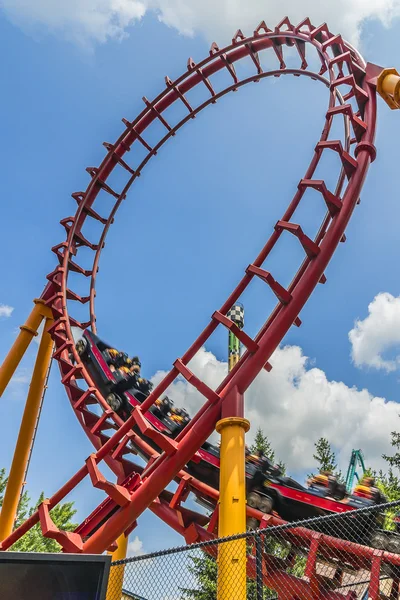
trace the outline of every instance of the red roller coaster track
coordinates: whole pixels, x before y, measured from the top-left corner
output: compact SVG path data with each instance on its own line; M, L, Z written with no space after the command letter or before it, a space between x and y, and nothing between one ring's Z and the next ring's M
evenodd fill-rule
M52 248L60 265L47 276L48 284L42 296L54 317L51 333L63 383L75 414L96 450L74 476L0 545L4 551L39 521L44 535L56 539L65 552L99 553L112 547L121 533L131 531L141 513L149 508L189 541L207 539L214 534L217 518L216 510L207 527L205 517L181 506L190 491L216 502L218 492L185 472L185 467L213 431L220 416L222 403L236 390L243 394L262 369L270 370L269 358L291 326L301 324L299 314L317 284L326 282L324 272L339 242L345 240L344 232L358 200L370 163L375 159L376 89L367 82L365 63L359 54L338 35L333 35L325 24L315 28L308 18L295 27L286 17L273 31L262 22L251 37L245 37L239 29L229 46L221 49L214 43L207 58L197 64L189 58L186 72L174 81L166 78L166 87L152 102L144 98L145 107L133 121L123 120L125 129L115 143L104 143L107 153L100 166L86 168L92 179L86 190L72 194L78 205L75 215L61 220L67 235L65 241ZM308 168L284 214L254 262L248 266L240 282L189 349L174 362L171 370L140 407L136 408L126 423L111 410L93 382L75 349L72 327L96 329L95 288L100 256L108 230L121 203L151 157L188 122L206 107L245 84L287 74L304 75L324 83L329 91L329 100L322 131ZM150 424L145 415L150 406L181 375L204 396L204 405L175 440L165 437ZM188 363L220 325L231 330L247 349L240 361L214 391L190 371ZM255 277L261 279L277 297L277 304L254 339L239 328L225 315ZM104 490L108 497L73 533L60 531L52 523L49 511L87 476L94 487ZM286 290L264 266L271 251L283 235L294 234L304 251L304 258ZM325 536L298 528L291 531L311 547L308 571L312 576L318 546L328 552L345 552L349 562L363 561L376 571L376 558L372 550ZM314 240L292 218L309 187L318 193L328 209ZM321 158L327 150L337 153L341 164L335 190L329 190L323 180L313 178ZM172 125L163 114L175 102L182 103L187 111L186 116ZM212 76L223 68L229 73L233 83L221 91L214 91ZM94 219L102 225L102 233L96 242L88 240L83 232L85 222ZM146 129L158 120L166 131L153 147L146 140ZM204 87L209 97L196 107L191 105L186 94L197 85ZM130 165L126 155L135 144L146 149L146 156L139 165ZM71 272L78 274L88 287L87 295L81 296L72 289L69 276ZM242 80L238 76L234 64L244 59L251 60L254 73ZM126 177L122 191L113 190L106 181L116 168ZM286 68L284 48L289 46L298 53L300 67ZM87 323L79 322L70 315L77 303L89 306ZM108 214L100 214L93 208L100 191L110 199ZM260 54L269 50L277 61L276 69L264 70ZM117 476L117 484L105 479L98 466L103 459ZM343 139L330 139L332 124L340 118L344 124ZM163 450L160 455L131 429L135 425ZM262 524L280 523L279 519L248 508L248 515L263 519ZM81 266L79 248L92 250L93 260L89 268ZM308 47L313 50L320 63L318 73L308 69ZM144 470L129 459L138 452L149 458ZM296 584L299 598L313 597L302 579ZM164 490L172 480L180 482L174 495ZM280 589L283 572L274 582L269 574L268 585Z

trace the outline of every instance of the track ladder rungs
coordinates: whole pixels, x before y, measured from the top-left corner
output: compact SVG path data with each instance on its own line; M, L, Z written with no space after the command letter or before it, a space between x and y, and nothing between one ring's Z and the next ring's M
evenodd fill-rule
M230 61L226 53L222 53L219 57L220 59L224 64L225 68L226 68L233 79L234 83L238 83L238 79L234 66ZM211 57L212 56L219 53L220 49L217 43L213 42L211 45L209 53Z
M329 40L332 36L332 33L330 32L326 23L322 23L322 24L314 29L310 32L310 37L312 40L315 39L321 43L323 42L323 38L322 34L325 33L328 37Z
M121 198L121 194L120 194L114 190L104 181L99 177L99 173L100 169L96 167L87 167L86 170L92 178L93 179L94 179L96 184L106 192L118 200Z
M278 299L281 303L285 305L289 303L292 299L292 295L282 286L276 281L270 273L252 264L246 268L246 273L254 275L258 277L266 283L267 283Z
M84 246L88 247L93 250L97 250L99 245L89 242L81 232L75 229L73 234L73 238L76 242L76 244L80 246ZM68 217L61 220L59 224L63 225L68 235L69 235L71 229L75 223L75 217Z
M278 44L276 40L277 39L271 38L272 45L272 49L273 49L279 62L280 66L280 70L285 70L286 68L286 64L284 60L283 53L282 45Z
M91 325L91 322L90 321L84 322L80 322L72 317L70 315L69 318L69 322L71 326L76 327L80 329L84 330Z
M114 502L120 506L123 506L129 503L131 499L131 494L126 488L120 485L107 481L99 469L96 462L96 454L91 454L85 461L92 484L96 488L102 490L110 496Z
M331 85L331 90L342 85L347 85L351 87L351 91L343 96L343 99L346 101L352 97L355 97L358 105L361 110L365 104L369 99L368 93L363 90L356 82L354 75L352 74L336 79Z
M245 44L245 46L249 54L249 55L253 62L256 67L258 73L260 76L263 72L260 61L258 52L257 52L253 49L253 45L250 42Z
M329 68L335 64L339 65L338 66L339 74L338 78L342 78L345 76L343 72L343 63L347 64L349 72L353 74L357 85L361 86L366 73L364 69L359 65L353 61L350 51L346 51L330 59L328 62Z
M90 300L90 296L80 296L72 290L68 288L66 290L66 296L68 300L72 300L77 301L83 304L85 304Z
M78 410L80 411L84 409L88 405L97 405L97 400L95 396L96 388L88 388L88 390L83 391L80 387L74 386L76 391L71 394L74 398L73 404L74 410ZM71 387L71 392L73 389Z
M359 117L355 115L351 105L349 104L340 104L342 105L335 106L327 110L327 116L341 114L348 116L351 122L357 141L360 141L362 136L365 132L367 128L366 123Z
M103 146L108 150L119 164L127 171L132 175L135 175L140 176L140 173L138 173L128 165L116 151L114 146L110 143L106 142L103 142Z
M106 409L103 413L97 420L94 425L90 430L91 434L97 435L101 431L108 429L112 429L116 427L114 423L107 422L107 420L113 416L113 411L110 409Z
M61 381L63 385L67 385L69 384L72 377L76 379L83 379L82 368L81 366L72 366L72 368L62 377Z
M133 444L130 449L128 446L129 442L134 440L137 435L131 430L126 433L126 434L122 440L119 443L111 455L114 460L122 461L125 455L133 453L137 454L137 451L133 452L132 448L134 448Z
M194 110L184 95L180 90L178 85L175 85L173 81L167 76L166 75L165 80L166 86L171 89L173 89L176 94L180 100L181 100L188 110L192 118L195 118Z
M170 132L173 137L175 134L171 127L158 110L144 95L142 98L143 101L150 110L150 111L155 112L154 113L159 120L169 132Z
M317 152L322 151L326 149L330 149L338 153L347 176L350 180L351 175L354 173L357 168L357 162L348 152L344 150L342 144L340 140L331 140L327 141L319 141L315 148Z
M176 491L173 496L168 506L172 509L176 509L180 504L186 500L190 492L189 484L193 477L186 475L184 475L181 480Z
M59 346L57 348L53 353L53 357L57 360L59 360L64 351L68 351L69 352L73 345L73 343L69 340L67 340Z
M340 50L343 48L343 40L340 34L336 35L334 35L331 37L326 41L322 43L322 50L325 52L327 48L332 46L336 46L337 49Z
M59 530L52 520L49 509L49 500L45 499L38 507L39 520L43 535L48 538L56 540L66 552L73 553L81 552L83 549L83 541L81 536L75 533Z
M131 130L134 134L136 138L148 151L154 153L152 154L156 154L157 153L153 151L153 149L143 138L136 130L134 124L129 121L123 117L122 121L129 130ZM130 150L129 146L125 143L127 150Z
M302 28L307 27L309 33L314 30L315 30L315 26L310 21L309 17L304 18L299 24L295 26L293 30L295 34L299 33L304 33L304 31L302 31L301 32Z
M61 266L64 261L64 253L68 247L68 244L65 242L53 247L52 250L56 255L59 261L60 266L47 276L46 278L50 280L51 277L55 277L59 274L63 273L64 269L65 268ZM68 261L68 269L74 272L81 274L86 277L92 276L92 270L87 270L85 269L75 262L72 259L69 254ZM53 278L52 282L58 285L58 281L57 283Z
M278 221L274 228L278 232L285 230L297 237L301 244L304 250L309 258L313 258L319 254L320 250L319 246L304 233L300 225L284 221Z
M326 188L326 183L322 180L302 179L299 184L298 187L301 191L308 187L309 188L315 189L321 193L324 199L332 218L341 210L342 206L341 200Z
M219 322L232 332L243 344L251 353L255 353L258 349L258 344L249 336L241 329L229 318L218 311L215 311L212 316L212 319Z
M202 70L201 68L197 68L196 64L192 58L191 57L188 59L187 66L188 70L191 71L193 70L198 74L209 91L212 97L216 97L216 93L212 86L212 85L208 78L204 75ZM212 102L214 103L216 102L215 98Z
M190 370L182 361L181 359L177 359L174 363L174 366L181 375L203 395L214 404L220 400L219 395L196 376Z
M178 443L174 440L164 435L152 426L146 418L142 413L139 406L132 412L132 414L138 427L139 427L141 433L153 440L160 448L165 451L167 455L173 455L176 451L178 447Z
M99 215L92 207L83 205L82 211L94 219L102 223L102 224L106 224L107 222L107 218L104 218ZM75 199L79 206L83 201L84 203L85 195L83 192L76 192L71 195L73 199Z

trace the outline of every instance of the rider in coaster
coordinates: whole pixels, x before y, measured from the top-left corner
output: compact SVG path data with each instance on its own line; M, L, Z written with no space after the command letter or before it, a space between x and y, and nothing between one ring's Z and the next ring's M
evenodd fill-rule
M357 496L363 497L374 502L374 504L379 504L387 502L385 495L376 487L375 480L373 477L367 476L362 479L355 488L353 494Z
M311 488L314 488L319 491L324 493L326 495L333 495L335 490L336 479L329 470L322 470L321 472L313 476L307 481L307 485Z
M115 368L111 370L119 369L123 366L127 366L129 367L132 359L129 359L127 354L123 352L117 351L119 350L110 347L107 351L107 362Z
M153 384L145 378L140 377L141 364L138 356L136 356L129 358L127 354L113 349L109 349L109 353L113 361L110 367L113 372L118 371L124 380L128 381L131 387L133 387L137 389L147 396L151 391Z
M281 466L273 463L268 456L265 455L262 450L257 450L253 455L250 451L246 451L246 461L251 462L257 466L263 473L269 473L273 476L278 476L282 475L282 470Z
M140 376L141 364L139 358L136 356L129 360L129 370L131 374L136 376L136 386L144 395L149 395L154 385L148 380Z
M155 402L155 406L156 408L160 413L163 417L167 417L171 410L172 410L173 404L172 400L167 396L162 397L164 398L157 398Z
M182 428L190 421L190 417L185 409L181 408L172 407L171 412L170 419Z

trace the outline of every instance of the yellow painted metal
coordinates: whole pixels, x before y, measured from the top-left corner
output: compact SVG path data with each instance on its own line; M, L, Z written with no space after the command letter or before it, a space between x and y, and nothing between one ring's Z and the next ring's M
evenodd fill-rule
M11 467L0 516L0 540L5 539L12 531L16 515L25 472L40 407L43 392L46 381L46 377L52 354L53 343L47 328L53 323L52 318L46 318L44 329L39 347L24 411Z
M125 565L123 564L111 568L107 590L106 600L120 600L122 597L122 592L124 575ZM121 534L117 541L118 548L113 553L109 553L112 557L112 562L125 559L126 558L128 543L128 536Z
M216 429L221 435L221 446L219 517L219 525L218 536L223 537L245 532L246 528L246 493L245 470L245 433L250 429L250 424L246 419L238 417L229 417L221 420L216 424ZM246 600L246 539L241 539L218 545L218 577L217 596L218 600Z
M0 398L15 372L31 341L37 335L37 331L44 317L52 318L50 310L41 299L35 299L33 308L25 324L20 327L20 332L12 347L9 352L0 368Z
M389 106L393 109L400 109L400 75L396 69L392 68L388 68L382 70L377 79L377 91Z
M240 361L240 354L230 354L228 358L228 370L231 371L236 364Z

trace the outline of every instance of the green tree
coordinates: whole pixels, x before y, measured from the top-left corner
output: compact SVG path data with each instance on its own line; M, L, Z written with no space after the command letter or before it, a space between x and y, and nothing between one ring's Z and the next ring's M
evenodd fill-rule
M188 567L188 571L196 578L197 588L181 588L182 595L183 598L193 600L214 600L217 596L217 564L215 559L204 552L202 552L202 556L189 556L192 564Z
M254 442L250 447L250 452L253 453L262 452L271 462L275 462L275 452L267 436L265 435L260 427L258 427L255 437ZM283 461L279 461L278 464L282 471L282 475L286 475L286 466Z
M390 467L400 469L400 433L392 432L391 435L391 444L396 450L393 456L383 455L383 458L389 463Z
M263 432L261 428L258 427L253 444L250 448L250 452L254 453L260 452L274 463L275 457L275 451L273 450L268 438Z
M182 600L215 600L217 597L217 566L216 559L204 552L202 556L189 556L192 563L188 568L189 572L196 578L197 588L181 588ZM246 596L247 600L257 600L257 596L256 581L252 579L247 578L247 592ZM276 592L264 586L263 591L263 599L267 600L267 598L276 597Z
M313 458L318 462L318 468L319 472L324 471L329 471L333 473L339 482L344 482L343 476L340 470L338 472L337 468L336 455L334 451L333 451L329 442L326 438L322 437L315 443L315 454L313 454Z
M376 487L378 487L385 496L388 502L392 502L400 500L400 478L394 474L391 467L387 473L385 473L381 470L377 473L370 468L365 471L365 476L374 477ZM392 530L395 528L394 518L399 509L396 506L394 509L385 511L385 517L383 525L383 529Z
M389 468L388 473L384 473L381 469L378 474L374 474L377 487L379 488L386 497L388 502L392 502L400 500L400 478L396 476L393 472L392 468Z
M39 522L32 528L19 540L12 546L12 551L29 552L61 552L61 547L55 540L43 537ZM77 525L71 521L76 512L73 502L68 502L56 506L50 513L53 521L59 529L67 531L73 531ZM30 499L28 493L24 492L18 505L15 528L19 527L26 519L34 513L38 506L44 499L43 492L34 506L30 506ZM0 509L3 503L5 490L7 483L7 478L5 469L0 469Z

